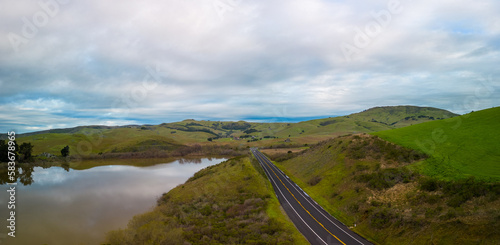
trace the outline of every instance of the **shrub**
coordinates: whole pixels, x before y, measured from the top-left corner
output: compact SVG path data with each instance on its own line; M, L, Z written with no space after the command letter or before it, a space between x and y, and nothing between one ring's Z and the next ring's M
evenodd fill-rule
M438 181L434 179L429 178L425 178L420 181L420 189L426 191L433 192L431 191L436 191L438 187Z
M468 200L468 198L464 196L458 195L454 195L447 203L447 205L451 207L458 207L462 205L462 204Z
M61 155L64 157L70 156L69 155L70 153L69 146L65 146L61 151Z
M391 222L391 220L395 217L388 209L384 209L380 211L373 214L370 221L371 221L371 224L373 227L381 229L390 226Z
M444 220L448 220L456 217L457 216L455 210L451 209L450 208L446 214L440 217L440 218Z
M318 184L322 179L322 177L318 175L317 175L313 177L307 182L307 183L312 186L314 186Z
M380 190L389 188L399 183L407 183L411 181L416 175L405 168L392 168L390 169L383 169L373 173L367 174L363 174L356 177L358 182L363 182L367 183L368 187Z

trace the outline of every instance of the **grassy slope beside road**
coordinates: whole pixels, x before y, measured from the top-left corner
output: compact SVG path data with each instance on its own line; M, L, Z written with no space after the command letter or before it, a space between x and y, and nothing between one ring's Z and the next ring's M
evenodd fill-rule
M379 244L498 244L500 240L500 182L485 182L472 179L465 179L450 181L440 180L422 175L413 166L426 157L420 152L392 144L374 136L367 135L342 136L323 142L300 153L291 153L289 159L276 164L312 197L329 212L349 227L356 225L353 229L369 240ZM276 155L285 160L281 155Z
M127 229L110 232L107 237L107 243L112 244L272 244L308 244L304 237L300 234L282 211L271 186L258 165L250 161L248 157L238 157L214 166L209 167L199 171L185 183L164 194L158 201L158 205L153 211L134 217L129 223Z
M404 128L374 133L376 135L387 140L413 149L417 149L427 153L431 157L418 166L424 174L450 180L474 176L474 178L500 182L500 107L495 108L479 111L449 119L425 123Z

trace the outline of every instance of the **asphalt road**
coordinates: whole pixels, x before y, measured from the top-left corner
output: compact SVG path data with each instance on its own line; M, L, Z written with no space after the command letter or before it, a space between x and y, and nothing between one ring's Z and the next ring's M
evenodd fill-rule
M312 244L330 245L337 244L349 245L354 244L372 244L346 227L346 226L334 218L329 214L292 181L268 159L260 152L256 149L252 147L251 151L257 159L271 182L279 201L289 217L298 229L306 238Z

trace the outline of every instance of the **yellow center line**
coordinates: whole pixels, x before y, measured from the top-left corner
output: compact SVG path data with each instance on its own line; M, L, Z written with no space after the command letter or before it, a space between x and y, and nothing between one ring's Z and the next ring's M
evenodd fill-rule
M266 161L264 161L267 166L268 166L278 179L288 191L294 198L305 211L320 225L331 235L344 245L346 245L345 243L336 236L333 234L320 222L309 212L293 194L289 189L283 182L271 167ZM263 158L262 156L261 158Z

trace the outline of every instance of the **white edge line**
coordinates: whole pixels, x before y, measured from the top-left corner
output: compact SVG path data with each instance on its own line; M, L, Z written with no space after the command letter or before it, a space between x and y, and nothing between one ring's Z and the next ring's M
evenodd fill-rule
M288 200L284 195L281 190L278 186L277 184L271 176L267 169L263 166L262 165L262 164L259 160L259 164L260 163L262 168L266 171L266 175L267 174L269 179L272 180L283 197L287 202L289 205L297 215L308 228L325 244L328 245L317 233L315 233L313 229L307 224L293 207Z
M302 196L306 201L310 203L313 207L327 219L339 229L343 231L346 234L361 244L365 244L363 243L357 239L340 227L334 222L329 218L322 212L313 204L303 195L301 191L300 191L296 189L298 188L294 187ZM291 186L297 185L295 182L292 184L290 180L288 180ZM271 164L277 168L276 166L265 157L266 161L267 159ZM320 205L316 203L319 206L326 212ZM300 187L299 188L302 190Z

